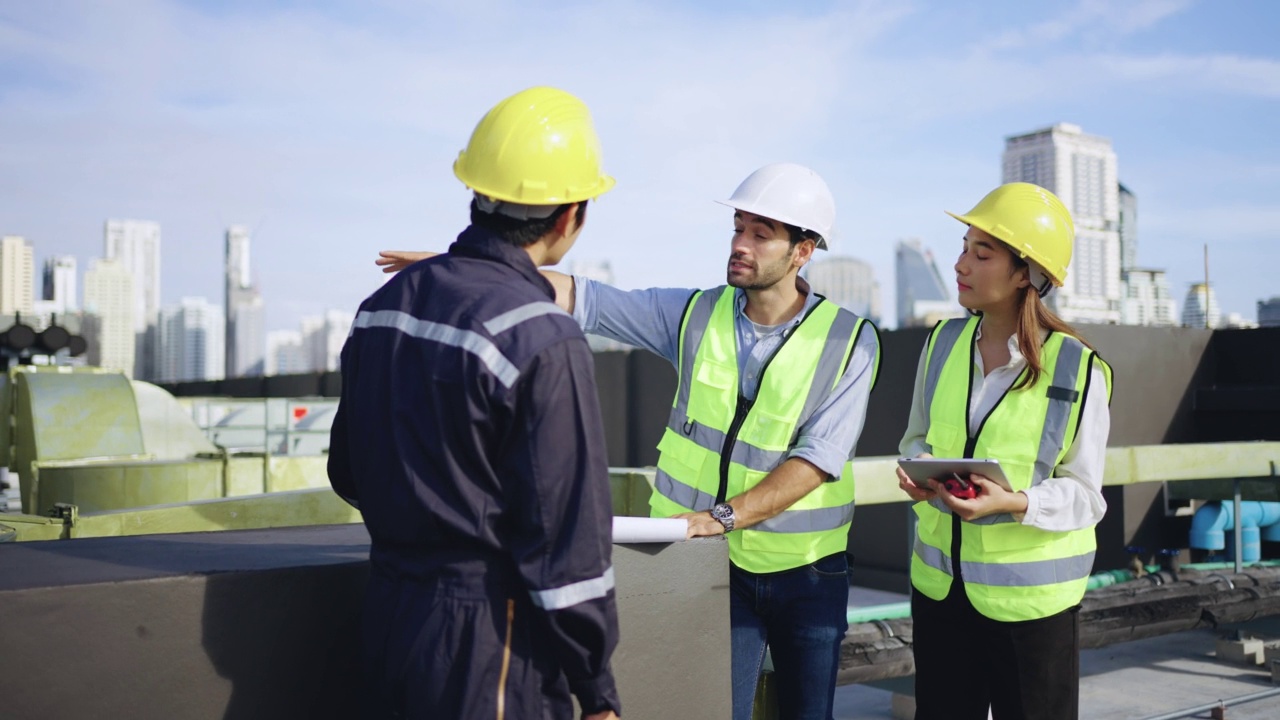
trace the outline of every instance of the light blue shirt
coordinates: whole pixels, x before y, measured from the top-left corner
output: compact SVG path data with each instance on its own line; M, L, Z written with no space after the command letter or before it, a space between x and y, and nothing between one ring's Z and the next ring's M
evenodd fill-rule
M575 305L573 314L585 333L598 335L648 350L666 359L674 365L678 364L680 327L687 304L695 289L660 288L626 291L580 276L575 276ZM846 371L828 397L802 426L788 456L807 460L832 478L839 476L845 462L852 457L864 423L878 343L876 334L868 329L860 333ZM745 315L746 295L741 289L735 289L737 355L741 394L753 400L758 389L761 369L819 298L802 279L797 279L798 288L805 293L805 306L794 318L777 326L759 326Z

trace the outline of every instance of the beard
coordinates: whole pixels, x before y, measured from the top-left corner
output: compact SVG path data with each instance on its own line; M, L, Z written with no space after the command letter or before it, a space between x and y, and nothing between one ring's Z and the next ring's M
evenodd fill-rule
M741 257L732 254L726 274L728 286L747 290L765 290L771 288L786 277L791 265L792 251L789 251L785 256L771 263L764 265L758 265L750 271L740 271L736 277L731 267L734 260L741 261Z

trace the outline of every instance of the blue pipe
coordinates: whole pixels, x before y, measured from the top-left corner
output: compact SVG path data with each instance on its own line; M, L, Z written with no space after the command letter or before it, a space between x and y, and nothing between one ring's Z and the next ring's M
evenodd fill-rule
M1241 505L1241 535L1242 539L1241 558L1244 562L1255 562L1261 558L1261 540L1280 541L1280 502L1245 501ZM1234 529L1234 514L1232 502L1210 502L1201 507L1193 517L1190 534L1189 547L1210 550L1222 550L1227 548L1225 531Z

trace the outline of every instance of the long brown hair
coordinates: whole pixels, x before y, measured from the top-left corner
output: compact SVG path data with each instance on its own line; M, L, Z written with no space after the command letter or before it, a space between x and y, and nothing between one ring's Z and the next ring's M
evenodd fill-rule
M1018 310L1017 335L1018 346L1027 363L1027 371L1012 389L1017 390L1033 387L1039 379L1043 371L1041 356L1042 342L1040 333L1044 330L1062 333L1074 337L1092 349L1091 345L1069 324L1059 317L1045 305L1035 287L1029 285L1022 289ZM1019 269L1027 266L1027 261L1012 254L1015 272Z

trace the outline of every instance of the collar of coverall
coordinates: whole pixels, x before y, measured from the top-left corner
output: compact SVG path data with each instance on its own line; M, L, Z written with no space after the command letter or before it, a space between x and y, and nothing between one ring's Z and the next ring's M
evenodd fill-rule
M527 252L522 248L516 247L490 231L474 226L468 226L448 249L449 255L482 259L498 262L513 268L529 281L545 292L550 299L555 300L555 290L548 280L540 273Z

